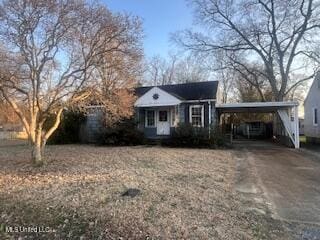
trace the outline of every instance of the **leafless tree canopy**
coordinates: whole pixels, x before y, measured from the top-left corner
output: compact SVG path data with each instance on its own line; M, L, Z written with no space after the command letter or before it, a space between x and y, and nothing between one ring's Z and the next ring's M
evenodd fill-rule
M210 80L210 70L206 64L198 58L192 55L188 56L180 56L177 54L170 54L167 59L160 56L155 56L150 59L146 60L146 69L144 77L144 83L148 85L156 85L175 84L180 83L195 82L206 81Z
M186 49L203 54L210 54L223 51L237 71L247 74L253 64L257 66L254 74L266 78L271 89L274 100L280 101L288 97L295 88L305 81L313 77L319 62L318 40L320 23L319 0L300 0L296 1L290 0L190 0L194 7L197 23L205 28L203 32L196 32L188 30L177 33L174 37L175 41ZM300 73L301 78L294 78L299 75ZM260 88L255 81L256 87Z
M131 89L138 73L138 65L142 54L141 45L141 25L139 19L130 17L126 15L112 14L104 5L78 0L5 0L0 3L0 93L15 111L22 122L34 147L32 157L35 162L42 163L41 152L47 140L59 125L62 112L65 107L77 104L82 104L87 100L92 101L92 95L100 96L96 103L104 105L108 111L119 116L126 116L130 114L130 104L133 100ZM55 122L47 131L42 127L49 116L55 116ZM26 115L21 109L21 104L28 109ZM119 95L126 92L124 100L120 100ZM126 107L126 109L118 110L115 106ZM120 101L121 105L114 102Z

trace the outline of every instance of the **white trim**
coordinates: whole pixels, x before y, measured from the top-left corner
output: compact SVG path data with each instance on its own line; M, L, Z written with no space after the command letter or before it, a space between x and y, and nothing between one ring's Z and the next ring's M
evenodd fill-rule
M293 121L295 122L292 124L290 115L288 112L288 110L282 109L277 110L279 116L284 126L287 133L295 147L295 148L299 148L300 147L299 132L299 127L298 112L298 108L296 105L293 109L294 113L293 117L294 117Z
M201 99L199 100L184 100L181 102L186 103L190 103L194 102L195 103L206 102L211 101L216 102L216 99Z
M212 115L211 110L212 112L211 105L211 101L208 101L208 115L209 113L208 119L209 123L208 124L209 127L208 128L209 138L211 138L211 127L212 121L211 117L212 119L211 113Z
M211 117L212 119L211 113L212 115L212 108L211 110L212 104L211 106L211 101L208 101L208 109L209 107L208 111L209 117L208 115L209 123L209 134L210 132L210 125L212 124L212 120Z
M318 108L314 107L312 109L312 118L313 126L318 126L319 122L319 113ZM317 123L315 122L316 116L317 118ZM317 113L317 116L315 114L315 109Z
M177 108L176 111L177 109L176 114L176 125L177 127L180 122L181 121L180 116L180 105L177 105L176 108ZM185 120L184 118L183 120Z
M300 132L299 125L298 108L298 106L295 106L294 109L294 126L295 130L294 128L295 144L295 148L300 148L300 135L299 130Z
M247 103L236 103L218 104L217 103L216 108L241 108L258 107L292 107L297 106L300 104L297 102L249 102Z
M194 108L198 108L201 107L201 126L197 126L200 127L204 127L204 105L190 105L189 108L189 122L192 126L192 110L190 109Z

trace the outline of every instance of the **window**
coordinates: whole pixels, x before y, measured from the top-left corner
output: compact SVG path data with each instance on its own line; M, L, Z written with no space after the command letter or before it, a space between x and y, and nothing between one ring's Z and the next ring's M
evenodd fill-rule
M315 126L318 125L318 113L317 108L314 108L313 111L313 123Z
M204 116L203 105L191 105L189 110L190 112L189 111L190 120L189 118L191 125L197 127L203 127L204 125L204 121L203 121Z
M155 125L155 111L153 110L146 110L146 127L154 127Z
M159 122L167 122L168 120L168 116L167 111L159 111Z

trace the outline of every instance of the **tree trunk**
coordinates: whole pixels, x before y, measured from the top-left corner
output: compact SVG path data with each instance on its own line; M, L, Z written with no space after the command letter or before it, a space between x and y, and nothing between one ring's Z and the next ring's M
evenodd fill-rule
M42 140L43 142L42 135L42 126L40 123L40 125L35 132L35 140L36 141L32 142L32 161L36 166L40 166L44 164L45 162L43 158L42 159L43 151L43 147Z
M40 166L44 164L44 162L42 158L42 149L40 145L41 144L35 143L34 143L32 147L32 161L36 166Z
M276 101L279 101L280 102L284 100L284 98L283 94L282 94L278 92L278 94L276 96Z

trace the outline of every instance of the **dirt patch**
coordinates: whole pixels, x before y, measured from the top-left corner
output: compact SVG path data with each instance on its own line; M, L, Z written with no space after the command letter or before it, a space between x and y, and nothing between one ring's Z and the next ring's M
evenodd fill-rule
M225 150L183 149L152 147L98 147L82 145L48 146L46 154L48 166L34 169L29 163L29 149L24 145L13 146L7 145L0 150L0 222L5 226L44 226L49 227L50 232L42 233L0 233L3 238L11 239L19 237L34 239L150 239L290 239L279 221L272 219L267 215L243 207L246 201L234 188L236 176L236 161L233 153ZM142 194L127 198L121 197L122 193L130 188L139 189Z

